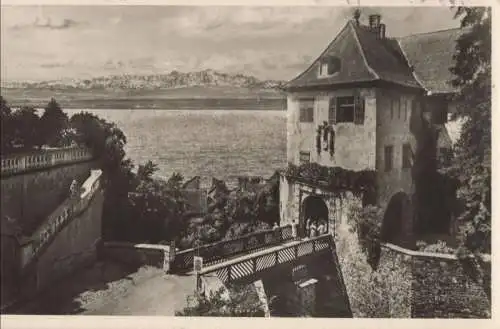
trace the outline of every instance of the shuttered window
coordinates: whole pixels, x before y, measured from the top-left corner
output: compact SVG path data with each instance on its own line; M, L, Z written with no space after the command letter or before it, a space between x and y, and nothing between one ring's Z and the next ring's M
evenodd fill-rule
M355 114L354 123L360 125L364 124L365 110L365 105L364 98L362 97L356 97L355 100Z
M330 101L335 104L335 123L344 122L351 122L357 124L364 124L365 109L364 102L364 98L357 96L347 96L343 97L337 97L336 101ZM331 103L330 107L332 107Z
M335 97L331 97L329 100L328 119L329 124L335 124L336 122L336 99Z
M355 103L354 96L348 96L346 97L337 97L336 114L336 121L339 122L354 122L354 113Z
M299 103L300 119L299 117L300 122L313 122L314 120L314 99L301 99L300 101L299 99Z

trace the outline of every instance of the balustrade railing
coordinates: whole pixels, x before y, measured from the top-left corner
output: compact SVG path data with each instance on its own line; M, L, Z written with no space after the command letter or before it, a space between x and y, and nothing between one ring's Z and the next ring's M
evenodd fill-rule
M35 169L48 168L56 165L87 161L92 159L92 155L89 149L77 147L69 147L71 148L48 149L40 151L36 151L30 154L15 154L1 157L1 175L20 173L26 171Z
M216 273L217 277L224 283L229 283L235 280L244 278L273 267L277 265L293 261L305 256L332 248L332 235L326 234L321 236L294 242L288 245L274 247L269 250L242 256L236 259L228 260L223 263L210 266L204 268L197 274L200 276L212 273Z
M204 245L197 248L187 249L176 253L173 266L174 270L188 270L193 268L194 256L199 256L203 258L204 265L209 265L224 261L229 257L249 251L255 251L267 248L272 245L275 245L292 239L292 227L288 224L287 226L279 227L275 229L262 231L254 233L241 237L229 240L221 241L216 243Z
M82 186L82 194L68 197L54 212L53 211L32 235L28 244L23 247L21 261L22 268L30 263L41 251L54 238L67 222L72 220L76 216L83 212L89 205L95 193L100 188L100 177L103 171L99 170L92 170L90 175Z

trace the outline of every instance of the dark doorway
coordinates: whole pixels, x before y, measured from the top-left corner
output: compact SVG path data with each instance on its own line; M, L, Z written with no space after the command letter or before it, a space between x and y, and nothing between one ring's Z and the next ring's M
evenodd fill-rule
M306 221L309 219L318 227L321 221L323 221L326 227L326 231L329 232L329 213L328 208L324 200L320 197L316 195L312 195L305 198L302 205L302 214L300 223L299 227L299 231L304 237L306 234Z
M406 220L410 220L411 213L409 213L410 205L410 199L404 192L398 192L390 200L385 212L382 227L381 237L382 241L400 245L406 245L406 237L403 229L403 225Z

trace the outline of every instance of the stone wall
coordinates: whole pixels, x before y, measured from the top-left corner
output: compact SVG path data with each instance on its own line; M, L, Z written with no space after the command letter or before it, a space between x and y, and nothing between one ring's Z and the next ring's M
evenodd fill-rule
M477 268L473 268L470 263L461 262L453 255L414 252L402 250L398 252L411 259L412 272L412 317L425 318L452 318L456 317L465 318L491 318L491 300L489 296L491 292L491 262L486 260ZM386 248L399 249L395 245Z
M24 228L26 234L30 234L46 216L50 214L68 195L71 182L75 179L81 183L88 177L90 170L94 167L94 163L85 158L83 162L62 165L55 167L42 168L37 171L28 171L15 175L6 175L2 174L1 183L1 214L2 218L8 216L18 220L20 225Z
M376 168L378 173L377 177L378 195L378 203L384 208L395 193L402 191L407 193L411 193L412 183L411 168L403 168L403 145L407 143L411 145L413 150L415 150L416 141L413 135L410 131L410 121L413 104L416 98L416 95L399 91L393 91L377 89L377 135L376 139L377 149ZM393 146L393 168L389 171L385 171L384 154L384 148L387 146Z
M41 290L51 283L80 267L93 262L96 258L98 245L101 239L101 230L102 210L104 198L104 194L102 189L97 189L93 195L87 207L79 214L70 219L68 223L55 237L45 250L36 261L37 285L37 290Z
M48 288L51 284L85 265L90 264L96 259L97 250L101 237L101 223L104 194L100 184L101 173L100 169L92 172L82 186L82 192L67 199L58 207L54 213L47 217L31 237L23 239L17 247L19 251L19 264L17 280L15 284L15 293L9 301L2 300L2 307L14 307L25 300Z
M491 316L491 307L487 292L484 287L488 287L491 268L490 262L485 262L483 280L487 284L481 284L481 280L477 280L465 271L462 263L453 255L418 252L387 244L382 245L380 258L377 270L373 271L359 245L357 237L355 232L351 232L347 224L341 223L338 228L335 240L338 257L349 300L354 317L415 318L486 318Z
M316 162L322 165L331 166L339 166L351 170L375 169L376 133L376 97L374 89L339 89L327 92L317 91L292 93L288 95L287 106L287 161L294 164L299 165L299 151L310 151L311 162ZM329 101L331 97L346 96L353 96L357 91L365 100L365 116L363 125L351 123L338 123L333 126L335 131L335 153L331 157L328 151L322 151L319 155L316 148L316 138L318 126L328 119ZM299 122L299 98L309 98L314 96L314 123Z
M351 192L346 192L343 196L337 195L299 182L292 182L282 175L280 177L280 205L282 208L280 212L280 225L290 225L292 222L299 223L300 215L300 205L308 196L315 195L322 197L328 209L328 218L329 232L335 233L335 227L341 223L347 222L350 207L354 205L361 205L361 200L353 196Z
M170 262L170 247L162 245L139 244L120 242L104 242L101 248L99 255L104 259L113 261L136 267L142 267L140 266L148 265L168 270L168 266Z

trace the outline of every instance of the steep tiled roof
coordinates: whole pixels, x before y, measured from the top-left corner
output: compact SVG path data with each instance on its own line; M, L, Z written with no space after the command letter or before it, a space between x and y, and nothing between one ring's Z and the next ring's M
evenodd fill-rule
M448 82L453 76L449 70L453 63L453 54L455 50L455 41L461 33L461 29L456 29L413 35L396 39L392 38L380 38L366 26L356 24L350 21L346 25L326 49L312 64L308 69L287 84L288 89L306 87L375 81L385 81L408 87L423 88L433 93L445 93L456 91ZM341 59L341 69L339 73L331 77L325 78L318 77L318 67L323 59L332 55Z
M298 76L287 84L286 88L294 88L330 85L358 82L373 81L378 80L377 76L366 64L362 51L356 39L356 37L352 22L348 22L333 41L329 44L325 51L313 62L311 66ZM335 56L340 58L341 64L339 72L333 76L324 78L318 76L318 71L321 61L330 56Z
M461 29L450 29L428 33L412 35L400 38L399 42L402 49L409 62L414 68L415 73L423 87L433 93L447 93L457 91L448 83L452 78L452 74L448 69L453 66L453 55L455 51L455 44L462 31Z
M353 24L353 26L367 62L370 67L374 70L381 80L391 82L405 86L420 88L420 84L416 81L404 57L396 43L396 40L387 38L380 38L366 26Z

